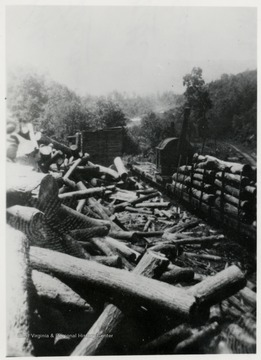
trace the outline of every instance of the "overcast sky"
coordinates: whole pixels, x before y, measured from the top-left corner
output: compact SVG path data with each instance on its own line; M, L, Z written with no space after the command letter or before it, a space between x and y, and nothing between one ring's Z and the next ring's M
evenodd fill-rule
M183 92L182 77L196 65L203 68L203 76L207 82L219 78L222 73L234 74L249 69L256 69L257 18L255 8L195 7L146 7L136 6L127 7L53 6L9 6L6 13L6 48L7 70L11 70L19 66L31 67L42 73L48 74L49 78L66 85L81 95L90 94L102 95L114 90L140 94L152 93L173 90L178 93Z

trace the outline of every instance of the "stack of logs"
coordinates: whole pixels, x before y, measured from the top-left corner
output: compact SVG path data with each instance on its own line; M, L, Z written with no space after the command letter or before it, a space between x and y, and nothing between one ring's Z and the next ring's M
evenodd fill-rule
M199 220L188 216L168 201L163 201L161 193L140 183L129 174L120 158L115 159L113 169L91 163L87 154L80 154L76 149L67 162L65 156L62 164L52 160L59 151L64 152L69 151L66 146L44 137L45 146L53 148L51 158L41 158L41 172L33 172L30 167L9 163L7 169L8 178L7 195L7 356L92 355L194 353L255 352L256 347L255 320L254 315L256 302L252 284L246 280L246 274L235 264L224 263L221 268L207 276L198 273L192 268L182 266L182 259L191 258L187 246L203 249L224 241L224 235L215 233L202 235L202 225ZM133 215L145 219L141 229L126 228L122 219ZM218 259L210 255L205 257L209 262ZM155 227L156 218L161 227ZM40 145L42 137L37 137ZM187 231L195 228L195 233Z
M215 218L223 220L226 217L232 219L232 223L236 229L242 223L256 225L256 171L249 165L245 165L223 161L211 156L203 156L195 154L193 158L193 164L190 166L183 166L179 167L172 177L173 181L169 188L172 191L179 194L185 201L194 203L196 207Z

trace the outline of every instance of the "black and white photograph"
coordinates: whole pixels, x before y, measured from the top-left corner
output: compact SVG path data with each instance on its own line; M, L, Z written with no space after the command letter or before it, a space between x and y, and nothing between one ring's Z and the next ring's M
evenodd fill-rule
M208 2L154 1L91 2L86 0L51 3L38 1L25 3L6 1L4 8L4 114L2 118L4 139L5 205L3 209L5 233L5 344L7 357L99 356L210 355L257 354L257 285L258 281L257 210L257 167L258 9L257 1Z

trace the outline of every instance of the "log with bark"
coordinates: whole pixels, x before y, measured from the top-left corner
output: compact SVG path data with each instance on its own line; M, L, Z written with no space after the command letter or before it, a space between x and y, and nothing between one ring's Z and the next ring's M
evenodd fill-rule
M227 328L226 333L229 340L229 343L234 353L256 353L256 340L237 324L229 324Z
M79 229L75 229L70 231L70 235L78 241L82 241L85 242L89 240L91 238L96 236L100 237L103 236L108 235L109 230L107 226L92 226L94 227Z
M164 333L157 338L146 344L139 349L139 354L146 355L151 354L170 354L173 350L178 344L192 335L192 328L187 324L181 324L173 329Z
M31 271L28 260L29 243L25 235L21 232L12 228L7 224L6 232L7 240L6 245L7 257L6 280L7 317L6 321L7 327L7 356L30 356L34 355L34 348L31 336L30 321L32 314L32 288Z
M7 223L16 229L21 231L27 236L30 241L30 244L35 245L44 243L44 235L42 231L43 230L44 214L40 211L38 209L26 206L15 205L8 208L6 213L7 215L6 220L7 218Z
M214 335L217 335L220 330L220 325L216 322L214 322L210 324L203 327L199 330L196 330L193 334L193 335L179 343L175 348L174 351L175 354L190 354L194 352L198 352L198 348L203 345L207 345L207 344Z
M172 264L169 270L163 273L161 277L160 276L160 281L166 282L170 284L174 284L180 282L189 282L193 280L194 278L194 270L191 268L182 268L178 266Z
M71 355L75 356L90 355L94 355L98 353L103 348L106 343L108 339L108 335L113 335L115 331L124 318L124 314L120 309L113 305L110 304L105 307L105 309L89 331L86 336L78 345L74 350ZM136 274L142 275L148 277L154 277L162 272L168 263L165 257L159 256L152 252L147 252L140 261L136 267L133 272ZM92 336L87 336L91 334L102 334L107 335L96 338Z
M202 316L202 311L200 312L196 302L195 297L184 290L152 279L147 279L141 276L126 271L108 267L91 261L79 259L71 256L45 249L35 247L31 247L30 252L30 263L33 268L40 271L52 273L57 277L66 283L71 282L80 283L83 287L88 286L103 292L107 296L113 297L115 304L120 304L125 299L126 301L131 299L132 304L139 304L149 308L153 308L168 312L170 314L185 319L197 318L198 316Z

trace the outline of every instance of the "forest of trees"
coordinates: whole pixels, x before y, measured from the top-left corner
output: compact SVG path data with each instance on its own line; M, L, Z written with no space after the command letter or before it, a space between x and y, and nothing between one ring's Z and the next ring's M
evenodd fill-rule
M116 91L105 97L89 96L81 97L65 86L49 80L43 76L32 72L28 73L23 71L8 74L7 103L9 118L18 122L22 119L32 122L37 130L43 129L48 135L53 136L58 140L65 141L67 136L79 130L98 129L114 126L125 126L126 130L125 153L131 153L146 152L156 147L161 140L166 137L179 135L183 117L183 110L185 105L191 108L189 135L190 140L200 139L204 142L207 139L213 138L240 142L254 147L256 143L257 101L257 70L248 71L235 75L222 75L220 79L206 84L203 77L203 71L199 68L193 68L190 74L184 75L183 80L185 91L183 95L177 95L170 91L160 94L143 96L123 94ZM130 120L135 117L140 117L141 121L136 124Z

